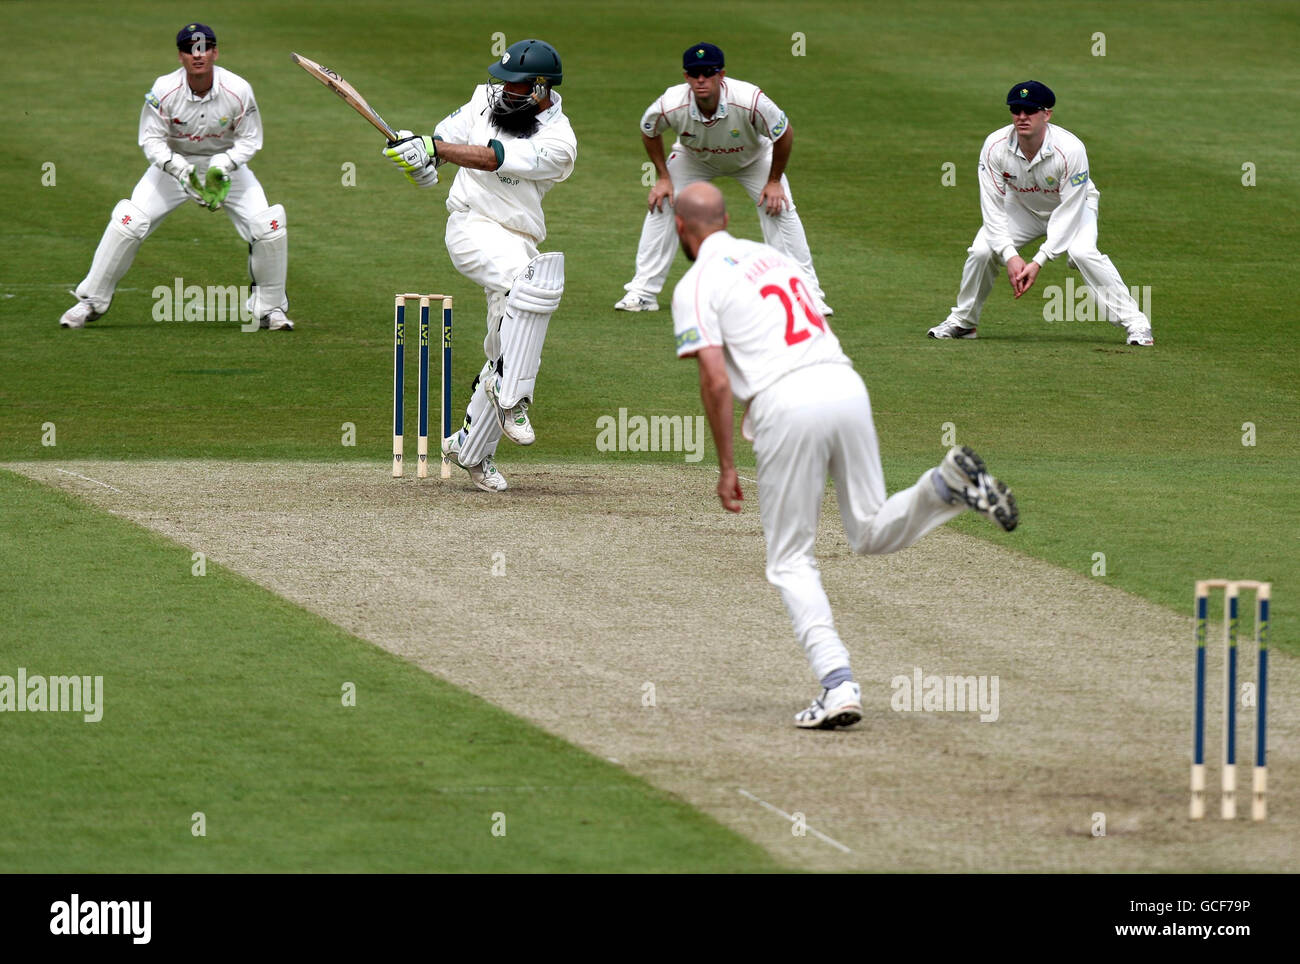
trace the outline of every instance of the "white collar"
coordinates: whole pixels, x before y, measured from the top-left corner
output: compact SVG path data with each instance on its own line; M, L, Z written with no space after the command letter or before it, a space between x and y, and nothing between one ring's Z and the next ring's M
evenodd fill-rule
M1032 164L1042 157L1050 156L1054 154L1053 141L1053 125L1049 122L1046 126L1043 142L1032 160L1027 162ZM1017 133L1013 122L1008 141L1009 150L1024 160L1025 156L1020 146Z
M219 87L219 77L217 71L221 69L218 65L214 65L212 84L207 93L200 95L195 94L188 84L188 76L182 66L183 85L188 99L193 102L202 102L207 100L213 96Z
M544 111L537 115L539 123L544 124L549 122L560 113L561 95L552 89L550 95L552 102L551 106Z
M689 99L689 115L695 120L707 124L727 118L726 82L724 78L719 87L719 101L718 106L714 113L708 118L703 117L698 107L694 93L688 87Z

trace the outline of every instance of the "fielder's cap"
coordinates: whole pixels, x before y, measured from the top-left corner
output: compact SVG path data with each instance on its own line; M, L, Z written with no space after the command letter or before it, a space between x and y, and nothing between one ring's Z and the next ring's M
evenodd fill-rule
M1051 89L1038 81L1030 80L1015 85L1007 94L1007 106L1018 106L1033 107L1039 109L1049 109L1055 106L1055 96Z
M189 52L198 41L201 36L207 46L217 46L217 40L214 31L207 25L200 23L190 23L182 27L178 32L176 40L178 50Z
M687 49L683 55L683 69L688 70L694 67L704 67L721 68L725 67L725 58L722 50L713 44L707 43L698 43Z

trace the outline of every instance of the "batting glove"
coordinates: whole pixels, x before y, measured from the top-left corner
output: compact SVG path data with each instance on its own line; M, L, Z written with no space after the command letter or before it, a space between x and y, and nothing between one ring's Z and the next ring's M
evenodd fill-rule
M382 153L402 170L408 180L420 187L430 187L438 183L439 178L436 169L436 161L437 153L433 138L427 135L417 136L408 130L398 131L398 139L392 142Z

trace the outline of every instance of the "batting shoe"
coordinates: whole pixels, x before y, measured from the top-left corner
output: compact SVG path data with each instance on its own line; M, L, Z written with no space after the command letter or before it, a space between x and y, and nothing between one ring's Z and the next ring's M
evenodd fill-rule
M964 327L954 320L950 319L928 330L928 337L938 339L976 339L977 327Z
M490 455L481 462L472 466L462 466L458 459L463 434L459 432L441 440L441 453L443 460L464 468L469 474L474 485L483 491L494 492L505 491L508 487L507 481L495 466L494 460Z
M824 689L821 696L813 700L809 707L795 715L794 722L797 727L808 729L832 729L836 727L847 727L855 724L862 719L861 693L859 684L853 681L846 681L831 689Z
M521 398L513 407L507 408L502 406L499 401L500 381L499 376L488 380L485 384L485 392L495 407L498 420L506 437L520 445L532 445L536 437L528 415L528 402Z
M659 310L659 304L653 296L630 292L613 306L616 310L632 312L653 312Z
M1127 344L1139 346L1153 346L1154 343L1152 329L1149 325L1136 324L1131 326L1126 326L1127 334Z
M955 505L964 500L968 507L999 525L1005 531L1013 531L1018 523L1018 508L1011 490L1003 483L988 473L985 463L971 448L962 446L950 449L938 467L938 471L950 494L950 502Z
M103 312L96 311L91 303L86 300L79 300L77 304L68 310L61 316L59 324L63 328L77 329L82 328L87 324L103 316Z
M279 330L294 330L294 322L290 320L282 309L278 308L274 308L260 319L260 329L276 331Z

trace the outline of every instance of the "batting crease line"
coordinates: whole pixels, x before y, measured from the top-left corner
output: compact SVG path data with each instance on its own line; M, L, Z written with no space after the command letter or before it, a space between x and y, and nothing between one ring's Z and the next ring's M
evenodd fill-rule
M792 823L796 822L794 817L742 788L738 788L738 792L742 795L779 815ZM845 853L852 853L851 849L817 830L805 822L804 827L819 839L835 847Z
M121 490L101 481L81 475L77 473L56 468L57 472L68 475L102 486L120 494L126 494Z
M742 481L758 484L758 480L742 476L737 473L737 477ZM700 466L703 468L712 469L715 473L720 475L720 470L710 466Z

